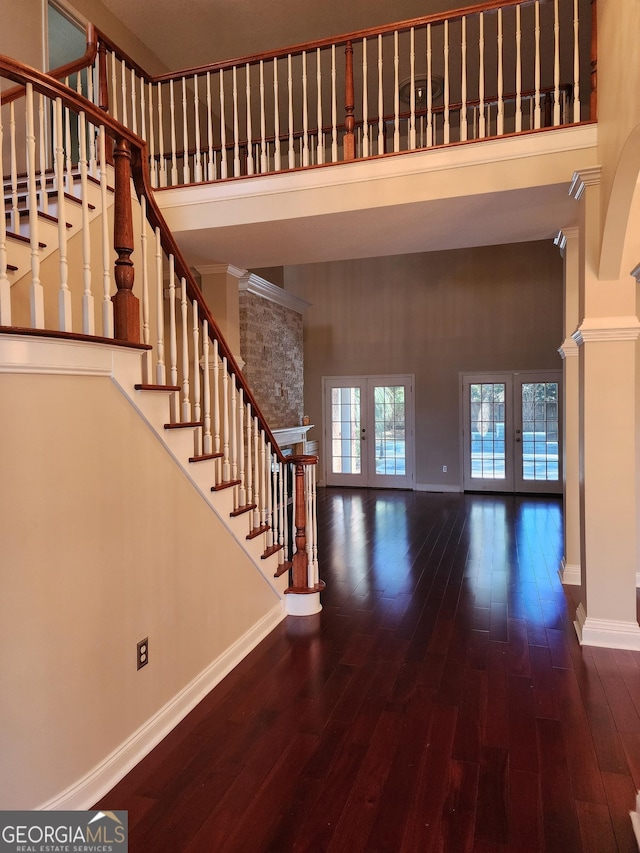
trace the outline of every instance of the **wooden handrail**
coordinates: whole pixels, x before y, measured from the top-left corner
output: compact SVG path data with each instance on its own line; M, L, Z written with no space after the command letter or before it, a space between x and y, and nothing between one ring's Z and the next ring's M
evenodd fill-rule
M147 215L151 226L160 230L162 247L166 253L174 255L176 274L186 280L188 297L198 302L201 319L206 319L213 337L217 339L221 356L226 358L234 376L236 387L241 387L270 444L273 452L281 462L287 463L288 459L283 454L255 398L247 384L237 363L209 309L196 281L158 207L149 174L149 155L146 142L86 98L47 74L4 55L0 55L0 75L15 82L23 92L29 82L33 89L51 100L61 99L62 104L75 112L84 112L87 119L97 126L103 126L107 135L115 140L120 151L128 153L122 159L128 162L130 155L131 173L138 197L145 196L147 203ZM133 270L127 262L128 237L124 233L121 249L126 250L118 255L126 263L120 264L124 269L122 275L125 285L132 279Z
M98 45L98 37L96 27L91 23L87 23L86 28L86 50L82 57L46 73L54 79L59 80L85 69L93 64L97 53ZM24 86L18 86L2 94L0 102L3 105L24 96Z

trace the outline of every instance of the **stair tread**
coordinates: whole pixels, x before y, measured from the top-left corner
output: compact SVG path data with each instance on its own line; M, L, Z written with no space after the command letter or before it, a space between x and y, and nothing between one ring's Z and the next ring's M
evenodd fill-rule
M230 517L237 517L250 511L256 508L257 505L255 503L251 503L237 508L230 513Z
M266 549L261 556L261 559L264 560L268 559L269 557L281 550L283 546L277 543L276 543Z
M190 421L192 422L169 423L165 423L164 426L165 429L171 429L192 428L203 427L203 421Z
M265 524L252 529L248 535L247 533L246 539L249 540L256 538L263 533L267 532L270 528L269 524Z
M233 487L233 486L241 484L241 480L237 479L235 480L223 481L220 483L211 487L211 492L221 491L227 488Z
M292 568L292 561L285 561L279 566L277 570L274 574L274 578L280 577L287 572Z
M59 224L59 218L51 214L38 210L37 213L38 217L54 224ZM31 212L27 209L19 209L17 212L20 219L24 220L28 220ZM5 216L8 220L11 216L11 211L6 210ZM66 228L71 228L73 227L72 223L66 222Z
M6 233L7 238L14 239L25 243L30 244L30 238L20 234L7 230ZM47 244L39 241L38 247L42 249L47 247Z
M189 462L197 462L210 460L220 458L224 456L223 452L219 451L214 453L207 454L203 454L198 456L194 456L189 458Z
M160 391L164 391L173 392L181 390L180 386L174 385L146 384L147 383L136 383L133 387L137 390Z

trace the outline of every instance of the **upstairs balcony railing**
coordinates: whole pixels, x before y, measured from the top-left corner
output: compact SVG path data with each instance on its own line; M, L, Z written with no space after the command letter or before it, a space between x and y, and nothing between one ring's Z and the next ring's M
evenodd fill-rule
M491 0L479 5L243 58L152 77L101 32L91 32L98 51L92 74L77 78L79 90L148 143L152 183L155 188L281 171L557 127L595 119L596 39L596 0Z

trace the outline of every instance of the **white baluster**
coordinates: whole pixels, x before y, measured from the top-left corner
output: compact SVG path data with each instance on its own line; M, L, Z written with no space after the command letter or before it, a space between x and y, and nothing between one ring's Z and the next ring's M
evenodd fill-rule
M274 133L275 137L274 146L274 167L275 171L280 171L282 167L281 162L280 129L279 104L278 69L278 60L274 57L273 64L273 77L274 99Z
M461 23L461 102L460 125L460 141L466 141L468 137L467 106L467 22L466 16L462 16Z
M288 89L288 128L289 134L288 157L288 168L291 169L295 168L294 128L293 109L293 91L292 68L292 59L291 54L288 54L287 61L288 75L287 79Z
M175 303L176 295L175 270L175 259L173 254L169 254L169 332L170 364L170 385L174 386L178 386L177 349L177 338L176 307ZM171 413L170 418L172 423L179 422L178 411L178 392L171 394L170 403L170 407Z
M88 163L85 155L87 150L87 135L86 131L87 125L85 113L81 111L79 128L80 134L80 167L82 214L82 241L83 275L82 320L82 330L84 334L95 335L95 308L92 290L91 251L89 208L88 199ZM89 127L93 134L93 126Z
M57 98L55 102L55 120L56 134L55 169L57 188L57 200L59 275L60 282L58 300L59 330L68 332L72 331L72 320L71 295L68 284L68 263L65 206L64 177L64 152L62 147L63 127L63 110L61 98Z
M239 507L245 507L247 502L246 495L246 481L245 458L244 435L244 414L245 410L244 395L244 391L242 387L239 389L238 402L238 453L239 465L238 478L240 481L238 492L238 503Z
M39 96L39 119L38 126L39 130L38 134L39 142L39 162L40 210L47 214L48 211L48 196L46 184L46 169L47 165L46 148L46 127L44 103L44 97L41 93ZM80 74L77 78L80 79Z
M169 82L170 100L170 127L171 149L171 184L175 186L178 182L177 155L176 132L175 107L174 86L174 82L172 78Z
M261 494L262 498L261 502L260 527L265 527L267 523L269 480L267 470L267 460L265 432L261 429L260 434L260 461L261 483Z
M307 85L308 81L307 74L307 58L306 51L302 51L302 86L303 92L302 101L303 123L302 150L302 166L309 166L308 126L308 92Z
M110 111L114 119L118 121L117 86L116 59L115 53L111 50L110 54L111 62L111 90L113 95L110 106Z
M97 162L96 139L96 127L92 124L89 129L89 172L94 178L97 174ZM98 67L98 59L96 55L96 59L93 68L87 72L88 76L88 82L89 100L95 104L94 96L94 92L97 87L94 83L94 74L97 80Z
M159 161L158 165L159 171L158 182L160 187L167 187L167 182L166 163L164 145L164 124L162 84L158 82L157 87L157 105L158 127L158 149Z
M183 162L183 183L187 184L191 182L189 157L189 143L188 120L188 108L186 84L186 79L183 75L182 80L182 115L183 119L182 138Z
M0 326L8 326L12 325L11 301L10 282L7 275L8 264L7 253L7 228L5 204L5 195L4 190L0 194ZM0 109L0 157L4 150L3 145L3 135L2 112Z
M260 172L264 173L268 171L268 163L266 141L266 125L265 102L264 73L264 61L260 59L259 68L259 82L260 104Z
M504 83L503 74L503 16L502 9L498 9L497 14L498 40L497 44L498 56L497 81L497 114L496 132L499 137L504 134L504 111L503 88Z
M148 84L148 116L149 138L149 152L152 186L155 188L159 187L159 164L156 159L155 144L155 134L153 114L153 85L150 81Z
M581 120L580 85L580 66L579 43L579 21L578 0L574 0L574 18L573 22L574 28L574 66L573 75L574 79L573 88L573 102L574 108L573 121L577 123ZM590 117L595 120L595 115Z
M486 137L485 122L485 102L484 55L484 12L479 14L479 97L478 116L479 122L478 135L480 139Z
M223 457L222 476L223 482L228 482L231 478L230 452L229 439L229 376L227 359L225 355L222 360L222 431Z
M207 456L212 454L211 411L210 374L209 354L210 350L208 321L204 318L202 331L203 349L203 454Z
M200 423L202 419L201 392L200 361L200 327L197 301L193 300L192 304L193 314L193 404L194 407L193 416L194 421ZM201 430L196 430L196 442L197 444L196 455L201 455L203 439Z
M409 149L412 150L416 148L416 124L415 117L416 106L415 87L415 28L411 26L410 33L410 107L409 130L409 137L408 141Z
M223 70L220 68L219 77L220 120L221 145L220 177L224 179L228 176L227 162L226 139L225 101L224 86L224 81Z
M130 87L131 91L130 95L131 99L131 103L132 123L131 128L136 135L138 133L137 120L137 114L136 85L136 77L134 69L132 68L130 73L131 83Z
M16 129L15 108L13 100L10 103L10 160L11 184L11 192L12 200L11 204L10 229L15 233L19 233L19 217L18 202L17 177Z
M398 152L400 148L399 117L399 35L397 29L394 33L394 148L394 152Z
M31 328L45 328L44 303L44 292L40 279L40 252L39 243L35 152L36 148L34 121L33 86L28 82L26 89L26 131L27 153L27 173L29 208L29 220L31 255L31 284L30 288Z
M157 344L156 382L160 385L166 385L166 369L164 355L164 290L163 267L163 258L160 228L156 226L155 233L155 264L156 286L156 308Z
M247 142L247 175L253 175L255 171L253 151L252 132L251 94L250 67L247 62L245 67L246 105L246 120Z
M269 528L266 533L266 547L271 548L273 544L273 528L274 524L273 517L273 491L275 484L273 477L273 454L271 444L267 442L265 449L265 523Z
M254 489L253 502L255 506L253 513L253 528L260 528L261 475L259 441L259 435L258 418L254 416L253 423L254 427L253 432L254 468Z
M71 124L71 113L69 108L65 108L65 138L64 142L65 148L65 166L66 164L65 175L66 191L71 194L73 190L72 161L71 153L72 149ZM68 84L68 77L67 79L67 86Z
M320 48L317 48L316 55L316 71L317 93L317 125L318 131L316 153L316 162L320 164L324 163L324 140L323 129L322 90L322 82L321 53Z
M140 83L140 104L141 126L141 136L145 141L149 142L149 138L147 132L147 122L146 99L146 87L145 83L141 78Z
M279 490L278 513L278 539L277 541L279 546L278 563L280 566L284 562L285 556L284 550L285 546L285 523L287 507L285 481L286 469L281 460L278 464Z
M383 68L383 43L382 36L380 33L378 36L378 154L383 154L385 149L384 118Z
M426 85L427 103L427 147L431 147L434 143L433 126L433 117L432 102L433 98L432 83L432 44L431 23L427 24L427 51L426 55L427 61L427 81Z
M540 89L540 17L539 0L535 0L534 6L535 10L535 79L534 87L535 91L534 121L534 126L536 129L541 127Z
M219 378L220 364L219 360L218 343L217 339L214 339L213 346L213 418L214 440L214 448L213 452L217 454L220 453L221 446L220 427L220 399Z
M113 338L114 334L113 311L113 304L111 300L111 274L110 269L111 243L109 235L107 172L106 149L106 135L104 126L100 126L99 131L100 186L101 208L102 267L102 333L104 337Z
M445 19L444 26L444 75L443 94L444 98L443 131L444 136L443 140L446 145L450 142L450 80L449 57L450 52L449 41L449 21Z
M362 41L362 71L363 79L362 102L362 113L363 117L362 130L362 152L361 156L368 157L370 153L369 130L368 103L368 69L367 40L365 36Z
M554 98L553 121L553 125L557 127L560 123L560 66L560 28L559 21L558 0L554 0Z
M195 143L194 166L194 182L202 182L203 178L201 144L200 121L199 96L199 84L198 75L194 74L193 78L194 92L194 133Z
M237 73L237 67L233 65L233 125L234 147L234 176L238 177L241 173L239 141L239 127L238 104Z
M336 47L334 43L331 50L331 89L332 93L331 100L332 122L332 162L338 162L337 113L336 75Z
M186 291L186 280L183 276L181 279L181 334L182 346L181 351L182 373L182 389L181 422L191 422L190 384L189 375L190 368L189 363L188 328L188 303Z
M122 123L127 127L129 126L128 119L128 110L126 92L126 63L123 58L121 61L121 80L122 102Z
M211 82L211 76L209 70L206 75L207 114L207 137L208 155L206 175L206 180L211 181L216 179L215 162L214 158L213 143L212 105Z
M521 94L522 86L522 66L521 43L522 32L521 27L521 8L519 4L516 7L516 90L515 116L515 131L519 133L522 129L522 98Z
M317 492L316 488L317 474L317 465L309 465L310 477L310 511L308 517L311 521L310 525L311 545L310 574L310 586L314 587L319 581L318 557L317 552Z
M237 430L238 426L237 419L237 388L234 375L230 377L231 388L230 403L230 448L231 480L237 480L238 468L237 458L238 446L238 441Z
M247 460L246 469L246 504L249 505L253 503L253 479L252 475L253 471L252 440L252 431L253 423L251 413L251 406L248 402L246 405L246 455Z

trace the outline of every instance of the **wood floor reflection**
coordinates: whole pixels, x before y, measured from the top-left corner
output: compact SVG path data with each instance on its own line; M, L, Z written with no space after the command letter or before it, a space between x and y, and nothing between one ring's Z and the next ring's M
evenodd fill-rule
M561 503L556 498L434 494L369 490L319 489L320 571L327 584L320 616L287 619L98 805L103 808L129 810L131 853L331 851L481 853L551 851L595 853L637 850L628 814L640 784L640 653L580 648L572 624L575 605L556 577L562 553Z

